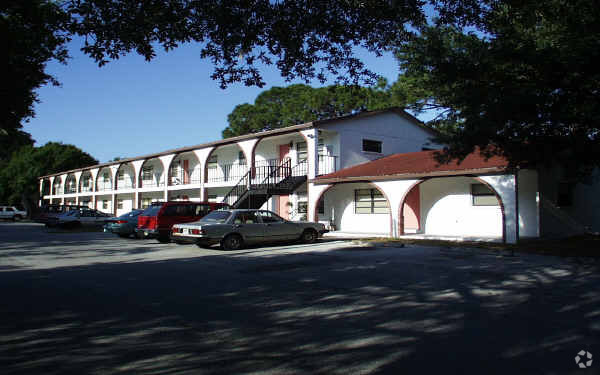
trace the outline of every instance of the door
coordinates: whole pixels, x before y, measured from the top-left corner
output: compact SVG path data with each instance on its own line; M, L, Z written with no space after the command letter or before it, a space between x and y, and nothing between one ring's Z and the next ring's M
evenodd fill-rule
M264 226L265 236L265 240L289 240L298 238L300 234L295 224L282 219L282 218L269 211L258 211L257 213L260 217Z
M183 163L183 184L189 184L190 180L189 171L189 160L184 160Z
M289 204L289 195L280 195L278 201L277 211L280 216L288 221L290 216L289 213L290 209ZM283 144L279 146L279 165L282 165L283 161L287 158L289 158L290 147L289 144Z
M240 211L236 213L236 216L233 220L233 231L234 231L242 235L243 238L246 243L254 243L261 242L265 241L265 235L264 226L256 215L256 211Z

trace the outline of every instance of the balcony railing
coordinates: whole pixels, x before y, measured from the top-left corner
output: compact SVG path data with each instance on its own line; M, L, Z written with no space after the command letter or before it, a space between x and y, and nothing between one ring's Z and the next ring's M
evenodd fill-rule
M336 171L337 169L337 162L338 156L320 155L318 157L318 175L320 175L332 173Z
M65 194L72 194L77 192L76 187L74 186L67 186L65 189Z
M80 191L83 192L90 192L92 191L92 187L90 186L82 186Z
M105 191L112 190L112 186L111 182L103 182L98 184L97 191Z
M143 188L150 187L163 187L164 185L164 181L160 177L158 181L153 179L149 180L142 180L141 183L141 187L145 187Z
M117 181L117 190L130 189L134 188L135 186L135 185L131 179L129 179L125 180Z
M189 169L187 170L181 169L177 171L171 171L169 178L169 186L183 185L194 184L199 184L201 181L201 169L197 168L195 169Z

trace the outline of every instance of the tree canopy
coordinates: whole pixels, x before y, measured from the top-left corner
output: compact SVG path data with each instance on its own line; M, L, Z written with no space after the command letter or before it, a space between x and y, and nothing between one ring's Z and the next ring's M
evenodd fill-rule
M508 157L513 166L541 166L559 162L574 174L587 172L600 164L600 90L600 11L594 1L524 0L519 2L505 1L487 1L487 7L465 28L460 23L436 24L421 27L412 40L402 45L397 52L398 59L407 79L431 93L431 97L422 104L421 108L435 108L442 111L433 124L442 129L450 129L438 141L448 145L447 152L442 159L461 158L478 147L485 149L487 154L500 154Z
M50 142L41 147L25 146L13 153L9 161L2 163L0 170L0 202L5 202L11 204L22 204L27 207L30 212L33 205L37 203L39 196L39 188L38 177L45 175L98 164L97 160L73 145L67 145L60 143Z
M253 105L247 103L236 106L228 116L228 127L223 130L223 137L225 138L279 128L326 118L330 118L363 111L379 109L392 106L391 96L385 80L381 80L377 86L371 87L349 86L339 86L335 85L317 88L302 84L298 84L285 87L274 87L259 94Z

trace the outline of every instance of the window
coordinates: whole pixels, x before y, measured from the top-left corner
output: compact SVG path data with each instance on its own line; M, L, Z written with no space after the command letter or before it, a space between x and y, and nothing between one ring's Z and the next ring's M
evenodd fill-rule
M106 183L110 182L109 173L107 172L106 171L103 175L103 181Z
M484 184L471 184L472 202L472 206L498 206L498 200L493 191L489 187Z
M363 139L362 144L362 150L366 152L370 152L381 153L382 151L382 142L380 141L373 140Z
M215 155L208 158L207 163L207 168L210 169L216 169L218 166L218 159L217 155Z
M123 209L123 201L122 199L118 199L117 204L117 208L119 209Z
M253 211L241 211L243 212L238 212L234 220L234 224L251 224L258 223L258 219Z
M142 179L145 180L152 180L153 168L154 167L144 167L142 171Z
M245 155L243 151L239 151L238 156L239 164L246 164L246 159Z
M384 196L376 189L356 189L355 192L355 214L384 214L389 213L388 203Z
M108 209L108 200L103 200L102 203L102 208L104 209Z
M210 193L207 197L208 201L211 202L216 202L217 200L217 195L210 195Z
M307 160L307 154L308 156L307 147L307 143L305 142L297 142L296 144L296 148L298 160L298 162L301 162ZM319 142L318 147L318 155L326 155L327 151L325 145L321 142Z
M308 210L308 202L306 201L299 201L298 204L298 213L306 214Z
M207 214L211 211L210 205L204 204L199 204L195 206L195 215L193 216L203 216Z
M273 223L282 222L283 220L282 218L275 214L271 212L267 211L258 211L258 215L262 218L262 222L265 223Z

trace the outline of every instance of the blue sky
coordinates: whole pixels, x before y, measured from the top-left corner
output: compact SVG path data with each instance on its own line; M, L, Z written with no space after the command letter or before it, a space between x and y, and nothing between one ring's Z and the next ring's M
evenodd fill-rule
M72 58L67 65L50 63L47 70L63 84L59 87L45 86L38 91L40 102L35 106L36 117L24 126L24 130L32 134L37 146L53 141L72 144L89 153L102 163L117 157L132 157L179 147L188 146L221 139L221 132L227 125L227 116L237 104L252 103L259 93L273 86L284 86L296 82L285 82L275 68L267 68L262 72L267 84L264 88L247 87L242 84L232 85L223 90L210 77L213 67L209 61L200 59L200 48L196 45L185 45L167 53L160 51L154 60L147 62L138 54L130 54L99 68L93 60L79 51L80 41L76 40L69 45ZM371 70L385 77L391 82L397 78L398 65L390 53L379 58L366 52L360 52L360 56ZM314 81L310 85L319 86L319 81Z

